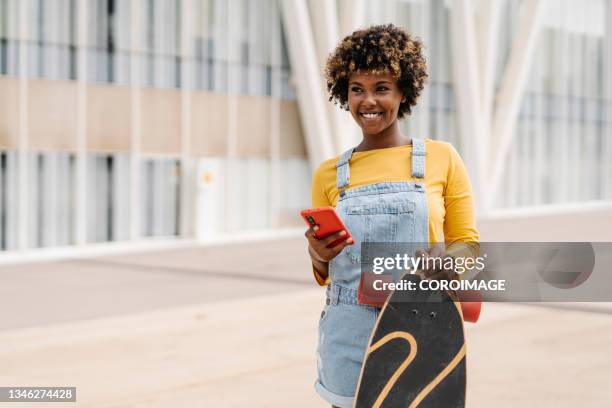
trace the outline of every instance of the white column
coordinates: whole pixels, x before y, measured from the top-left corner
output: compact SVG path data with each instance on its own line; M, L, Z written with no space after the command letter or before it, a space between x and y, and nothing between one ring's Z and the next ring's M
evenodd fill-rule
M324 160L333 156L334 152L331 130L327 120L325 104L326 98L320 86L320 74L318 69L317 58L307 6L304 0L286 0L281 2L283 21L287 38L289 52L299 108L311 167L314 168Z
M170 85L167 80L166 70L167 66L166 62L169 49L166 46L167 42L166 37L168 34L167 26L171 24L172 18L172 13L167 13L168 0L158 0L149 5L153 7L153 21L149 22L153 24L153 45L148 51L153 55L152 62L154 66L154 74L152 79L154 87L168 88Z
M130 164L130 177L131 181L130 198L130 239L135 240L139 239L141 235L141 214L143 210L141 206L141 121L141 94L140 90L142 82L141 77L142 58L141 29L141 20L142 0L132 0L131 27L131 73L130 77L131 103Z
M520 29L512 47L510 58L503 77L497 99L497 103L493 115L492 128L491 155L492 161L489 167L490 173L487 207L491 204L496 193L500 187L507 156L512 139L520 107L521 100L525 87L539 32L541 13L543 2L539 0L527 0L523 6L523 15L520 22Z
M29 150L28 109L28 56L29 52L28 41L28 2L24 1L12 3L19 5L19 67L18 71L19 79L19 132L18 153L19 185L18 190L19 194L18 217L19 223L18 248L25 251L28 247L29 209Z
M556 202L562 202L569 201L571 184L569 183L570 167L569 169L570 151L570 142L569 121L570 113L569 99L570 91L568 78L570 74L570 33L567 29L561 29L557 34L561 36L559 43L559 63L557 67L558 83L559 88L557 92L560 96L558 123L559 127L558 136L559 154L557 158L558 163L557 168L558 173L556 187ZM566 0L562 2L562 13L564 22L563 27L568 27L570 18L569 8Z
M607 107L604 112L603 135L602 178L603 188L602 187L603 197L608 198L612 198L612 79L611 75L612 69L612 4L609 0L605 5L605 31L606 29L604 44L604 70L604 91L603 96Z
M451 37L445 35L448 28L443 23L445 5L440 2L435 2L429 6L430 14L430 20L433 27L439 27L438 30L432 30L430 33L430 39L429 41L432 52L430 54L430 62L436 62L429 66L429 77L430 97L435 100L435 111L432 113L433 117L435 136L451 141L449 132L443 131L444 128L446 112L442 112L441 107L441 102L444 98L444 88L442 86L446 79L446 73L452 65L445 62L451 56L446 54L444 44ZM434 82L437 84L434 88Z
M545 186L546 170L544 166L547 164L546 151L546 145L545 112L544 103L545 97L544 74L548 68L548 56L540 55L534 55L536 63L534 67L533 77L535 94L534 97L534 105L532 122L533 130L533 155L534 159L530 161L531 173L529 179L533 180L531 185L533 189L531 203L535 205L543 205L544 197L543 187Z
M281 141L280 130L281 78L281 18L278 1L271 4L272 10L270 21L272 25L271 29L270 62L272 67L271 84L271 104L270 119L271 123L270 154L271 163L270 168L270 213L271 227L275 228L280 226L280 215L282 195L281 182L281 170L280 145Z
M225 212L226 216L226 224L229 231L234 231L242 228L241 221L244 215L234 209L238 207L236 192L238 180L240 176L238 170L237 147L237 120L238 96L241 86L239 73L240 47L236 46L239 42L241 15L241 4L234 0L228 0L226 4L227 9L225 15L226 21L224 34L227 66L227 90L228 116L226 169L227 179L226 186L226 207L231 209Z
M366 4L365 0L339 0L340 16L339 22L340 24L340 37L342 38L347 35L360 28L364 28L366 14Z
M191 182L194 170L190 158L191 118L191 93L193 89L192 70L188 69L193 66L194 60L193 49L191 45L191 41L193 37L194 9L194 0L182 0L181 7L180 25L181 29L180 36L181 74L181 131L180 135L181 141L180 172L180 205L177 209L179 212L179 229L181 237L186 238L193 235L192 228L192 205L195 201L195 185Z
M482 150L486 156L489 149L489 144L491 124L491 118L494 101L493 97L495 89L495 71L497 56L497 51L499 47L499 33L502 4L501 0L489 0L480 2L480 8L478 20L478 53L480 73L480 79L482 107L482 115L481 119L484 132L481 142L483 144Z
M451 50L453 62L453 71L454 91L457 109L459 131L462 149L462 154L471 177L476 200L476 211L482 211L487 194L485 186L484 175L485 152L482 150L483 146L482 110L477 47L474 22L474 14L470 0L455 0L451 12Z
M417 134L419 138L431 138L434 136L430 134L430 123L431 87L427 84L421 94L418 104L419 106L419 117ZM415 22L419 28L419 35L422 37L425 47L422 52L427 62L431 61L430 55L431 39L431 28L429 23L431 14L431 5L429 1L423 1L419 8L421 12L417 19Z
M87 0L80 0L77 4L77 82L77 98L76 163L75 226L75 244L81 245L86 243L87 217L87 167L86 163L87 157L86 149L87 127L87 55L88 51L87 46Z
M589 180L585 183L581 183L583 187L580 199L582 201L589 201L597 199L597 193L600 186L600 176L597 170L600 159L600 152L597 148L597 130L594 121L596 110L595 101L599 94L597 91L601 84L597 84L596 76L592 74L597 71L597 56L596 37L592 36L586 36L583 49L584 54L583 65L581 72L580 79L583 84L583 90L582 94L585 107L584 114L586 119L582 122L581 133L583 136L581 161L583 170L579 180Z
M311 18L309 20L312 25L312 30L317 60L317 64L320 80L318 81L324 94L327 94L325 81L323 75L325 64L330 52L333 51L336 42L338 38L338 14L336 10L336 1L322 0L309 0L308 3ZM343 136L341 130L337 127L339 124L335 117L337 113L333 104L329 103L326 106L327 120L331 130L334 143L335 151L339 151L340 138Z
M366 0L339 0L339 4L340 8L338 41L360 28L366 28ZM350 112L341 110L335 106L335 130L339 135L336 140L338 140L338 151L342 152L356 145L361 141L362 135L362 131L352 118Z
M327 101L325 104L336 153L340 153L358 144L361 133L359 128L354 122L349 112L343 110L334 104L328 101L326 84L323 73L328 56L343 37L339 33L339 18L335 1L323 0L310 0L310 6L311 20L315 46L318 58L320 84ZM349 14L353 20L344 21L348 26L352 27L362 20L363 12L359 12L359 7L364 7L360 2L356 2L358 14L353 10Z
M164 235L164 222L167 215L165 208L165 204L166 202L164 193L168 186L167 174L165 173L167 161L159 157L153 157L152 158L151 191L151 196L154 203L152 210L153 215L152 220L152 236L159 236Z
M45 159L46 171L41 180L46 184L42 186L43 196L45 197L46 205L42 210L44 223L42 227L43 246L58 246L58 218L59 214L58 195L64 193L66 187L63 180L61 181L58 180L58 162L59 164L58 152L50 152L43 155Z

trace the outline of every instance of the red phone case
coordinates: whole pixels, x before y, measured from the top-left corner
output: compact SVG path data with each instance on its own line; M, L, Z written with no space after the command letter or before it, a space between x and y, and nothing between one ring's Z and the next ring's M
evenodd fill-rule
M329 247L335 246L339 243L351 237L350 233L337 214L333 207L320 207L322 208L307 209L300 211L301 215L309 226L317 225L320 229L314 234L319 240L342 230L346 231L347 235L331 243Z

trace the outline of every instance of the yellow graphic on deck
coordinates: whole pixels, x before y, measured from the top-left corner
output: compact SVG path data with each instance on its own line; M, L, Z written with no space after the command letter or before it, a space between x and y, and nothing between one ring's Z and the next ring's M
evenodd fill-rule
M406 332L397 331L388 334L367 349L368 355L393 339L404 339L409 343L410 347L409 354L399 367L389 379L373 405L373 408L379 408L388 395L390 391L402 374L412 362L416 356L417 352L417 343L415 338L411 334ZM416 408L422 401L459 363L466 356L466 348L464 343L461 348L451 361L415 398L408 408Z

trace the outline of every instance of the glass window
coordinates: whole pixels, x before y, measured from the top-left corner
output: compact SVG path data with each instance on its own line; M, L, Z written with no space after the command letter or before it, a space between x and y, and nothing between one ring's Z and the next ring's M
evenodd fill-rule
M33 248L70 245L74 243L74 220L75 168L75 158L73 154L61 152L34 152L29 155L28 180L29 189L28 196L28 225L29 247Z
M10 75L14 76L18 75L19 59L19 0L0 0L0 75Z
M180 205L180 162L173 158L149 158L142 161L141 172L141 201L142 205L141 222L142 236L179 236L180 215L179 211Z
M29 74L33 77L52 79L76 79L76 30L77 4L76 0L58 0L52 3L41 0L29 0L28 10L29 14L28 39L27 44L29 52Z
M125 153L106 154L100 153L90 153L87 159L87 194L86 198L87 214L87 242L102 242L122 240L129 238L129 227L130 177L129 156Z
M181 4L180 0L147 0L142 3L143 7L141 11L142 19L143 79L145 86L168 88L180 88L180 65L181 61L180 54L180 32Z
M87 29L88 81L93 82L128 84L130 80L130 52L132 48L131 39L131 12L132 2L112 0L88 0L88 22Z
M18 167L17 152L13 151L0 151L0 250L12 250L18 248L18 204L17 200L18 196Z

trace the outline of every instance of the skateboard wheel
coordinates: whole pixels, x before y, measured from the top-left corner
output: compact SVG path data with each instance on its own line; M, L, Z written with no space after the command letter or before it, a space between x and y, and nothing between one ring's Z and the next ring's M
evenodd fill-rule
M460 302L462 312L464 321L474 323L478 321L481 312L483 295L479 291L473 290L466 290L464 291L457 291L457 297Z
M481 310L482 302L461 302L461 308L463 316L464 321L474 323L478 321L480 314Z

